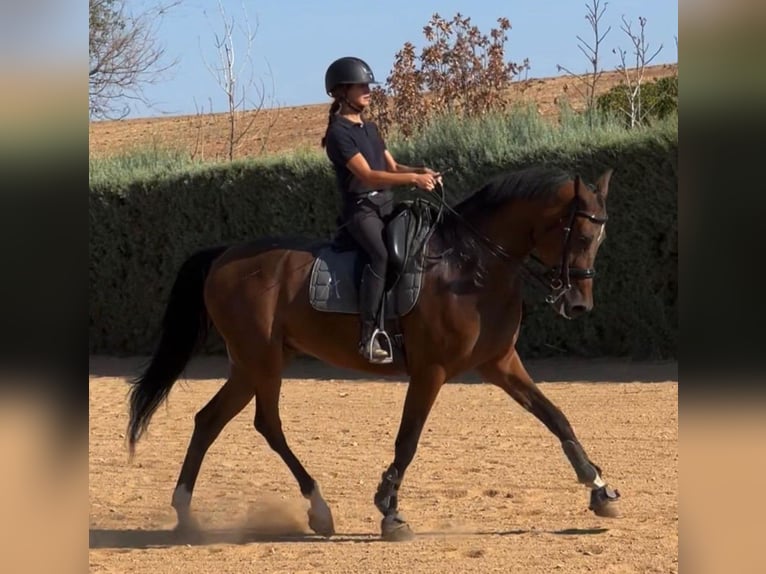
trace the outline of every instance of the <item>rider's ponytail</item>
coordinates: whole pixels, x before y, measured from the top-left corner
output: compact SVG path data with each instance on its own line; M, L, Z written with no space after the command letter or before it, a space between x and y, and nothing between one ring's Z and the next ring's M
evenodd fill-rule
M332 123L334 117L341 107L340 101L336 98L331 105L329 109L328 118L328 123L326 131L324 135L321 140L321 146L324 148L326 144L327 132L328 134L330 124Z

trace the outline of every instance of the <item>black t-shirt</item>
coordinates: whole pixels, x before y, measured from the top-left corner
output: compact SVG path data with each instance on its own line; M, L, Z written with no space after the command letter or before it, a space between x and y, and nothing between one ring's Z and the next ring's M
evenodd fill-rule
M359 198L373 191L379 192L367 198L379 206L391 200L392 194L389 186L373 189L366 187L346 166L347 162L357 153L361 153L366 160L372 170L383 171L387 170L384 153L386 146L375 124L371 122L356 123L342 116L335 116L329 127L326 140L326 152L333 165L339 190L346 205L355 203Z

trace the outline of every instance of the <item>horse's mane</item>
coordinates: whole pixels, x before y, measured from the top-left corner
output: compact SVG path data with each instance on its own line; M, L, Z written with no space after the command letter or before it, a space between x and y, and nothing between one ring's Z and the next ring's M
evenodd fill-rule
M448 252L448 260L475 275L477 284L481 283L485 269L484 263L489 254L488 248L463 223L462 218L475 221L485 215L491 214L508 202L514 200L546 200L553 197L561 186L573 177L565 171L555 167L536 166L497 175L456 205L454 209L460 217L446 211L438 229L438 234Z
M547 199L553 196L561 185L572 178L570 174L561 169L541 166L536 166L528 168L501 174L489 180L484 186L472 193L455 207L456 211L465 217L474 213L492 210L511 200L520 199Z

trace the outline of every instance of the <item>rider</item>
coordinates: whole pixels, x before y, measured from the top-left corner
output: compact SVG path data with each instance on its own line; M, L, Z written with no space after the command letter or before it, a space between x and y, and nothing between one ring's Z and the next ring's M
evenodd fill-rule
M388 252L383 236L384 218L391 213L393 200L392 185L413 185L428 191L433 190L441 175L428 168L417 168L398 164L393 158L375 124L362 119L362 114L370 102L370 84L376 84L371 68L361 59L354 57L344 57L334 61L328 68L325 75L325 90L333 99L329 112L328 126L321 143L333 165L343 205L341 218L355 241L366 253L369 259L363 270L359 294L361 327L359 352L375 363L391 360L389 354L376 339L371 341L375 328L375 319L384 294Z

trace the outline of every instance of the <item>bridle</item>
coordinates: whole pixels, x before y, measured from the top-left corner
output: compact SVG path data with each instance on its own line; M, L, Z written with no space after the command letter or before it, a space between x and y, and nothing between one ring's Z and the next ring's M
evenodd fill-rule
M567 222L563 229L564 235L562 254L560 264L554 267L547 267L541 259L533 253L529 257L545 268L542 278L535 273L527 266L526 269L531 273L551 291L545 298L547 303L553 304L572 288L570 279L591 279L595 277L596 271L594 267L586 268L569 266L569 256L571 251L572 237L572 229L577 218L584 218L595 224L601 225L606 224L608 216L600 217L580 209L582 201L579 195L578 177L575 182L575 195L570 204Z
M547 266L536 254L531 253L528 258L536 262L537 266L542 266L543 270L536 270L529 264L529 260L521 261L521 267L525 275L537 283L544 289L550 292L544 297L547 303L554 304L566 293L571 289L571 279L593 279L596 274L595 268L585 268L570 266L569 261L572 242L572 229L577 218L584 218L595 224L601 225L606 224L608 218L597 216L581 209L582 199L579 195L579 187L580 178L576 175L575 182L575 195L570 203L565 226L563 227L564 235L561 259L559 266ZM464 217L452 208L446 201L443 184L437 182L439 202L440 206L437 221L441 220L443 208L451 213L484 244L493 255L510 263L517 263L517 259L512 256L501 246L490 239L466 221Z

